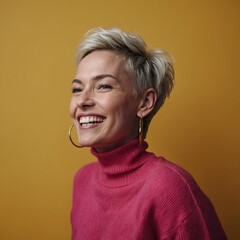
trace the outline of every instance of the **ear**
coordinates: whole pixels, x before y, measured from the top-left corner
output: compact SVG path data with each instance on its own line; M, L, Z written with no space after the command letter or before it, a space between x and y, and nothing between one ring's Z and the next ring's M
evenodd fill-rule
M142 118L148 115L154 108L157 98L157 94L155 89L151 88L150 88L145 91L140 100L139 106L137 114L138 117L142 117Z

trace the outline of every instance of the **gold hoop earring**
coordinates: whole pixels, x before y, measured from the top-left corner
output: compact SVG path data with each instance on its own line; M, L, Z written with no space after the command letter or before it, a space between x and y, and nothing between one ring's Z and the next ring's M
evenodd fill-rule
M70 141L75 147L80 148L85 147L80 145L75 144L73 140L72 141L71 133L72 129L74 125L75 124L72 124L69 129L68 133Z
M140 146L142 146L143 138L143 119L144 118L140 117L139 122L139 138Z

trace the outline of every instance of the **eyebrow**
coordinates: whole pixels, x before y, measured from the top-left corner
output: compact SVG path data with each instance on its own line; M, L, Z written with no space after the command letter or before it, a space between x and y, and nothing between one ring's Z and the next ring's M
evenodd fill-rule
M117 81L119 81L119 79L110 74L100 74L102 75L98 75L92 78L94 79L92 80L96 81L109 77L115 79ZM81 84L83 82L79 79L73 79L72 83L77 83Z

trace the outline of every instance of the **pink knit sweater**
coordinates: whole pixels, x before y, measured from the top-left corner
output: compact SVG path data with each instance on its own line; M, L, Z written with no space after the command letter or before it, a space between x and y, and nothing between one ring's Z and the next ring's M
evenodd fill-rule
M75 177L73 192L73 203L71 215L72 227L72 240L150 240L154 239L175 240L181 239L202 240L218 240L227 239L214 209L210 201L203 193L192 177L186 171L162 158L157 157L152 153L146 152L147 142L141 148L137 140L136 140L116 149L105 153L98 153L93 149L91 150L93 155L97 156L98 162L87 165L78 171Z

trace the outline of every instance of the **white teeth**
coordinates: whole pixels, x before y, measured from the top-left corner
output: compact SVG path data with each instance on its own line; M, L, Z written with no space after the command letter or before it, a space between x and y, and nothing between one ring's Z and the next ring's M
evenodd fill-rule
M82 124L97 123L102 123L104 120L104 118L93 116L88 116L84 117L81 117L79 121L81 125Z

